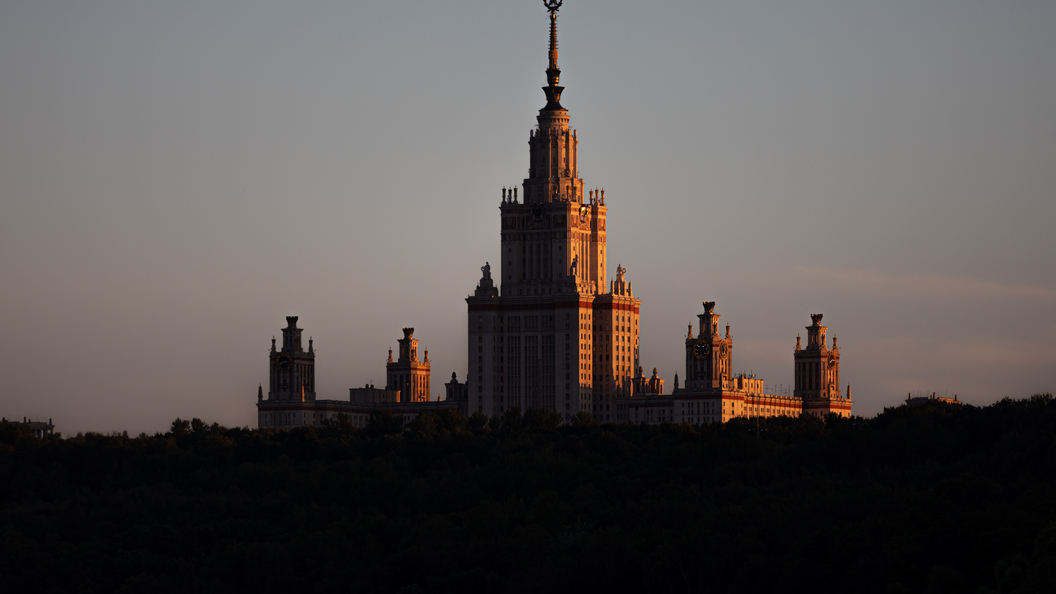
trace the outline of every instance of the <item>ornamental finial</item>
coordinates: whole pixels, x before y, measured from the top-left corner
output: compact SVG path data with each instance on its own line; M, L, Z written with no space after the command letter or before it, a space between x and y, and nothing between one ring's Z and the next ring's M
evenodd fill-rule
M550 14L550 28L549 61L548 69L546 70L548 86L543 88L547 98L547 104L542 111L549 111L564 110L559 102L564 87L560 87L560 70L558 66L558 57L556 13L563 3L563 0L543 0L544 5Z

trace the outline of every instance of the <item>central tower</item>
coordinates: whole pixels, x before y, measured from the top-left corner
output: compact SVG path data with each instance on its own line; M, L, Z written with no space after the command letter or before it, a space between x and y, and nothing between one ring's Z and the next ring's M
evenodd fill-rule
M550 19L549 57L545 106L539 110L536 129L529 132L529 171L520 188L503 188L500 206L501 244L498 284L492 279L490 262L482 268L483 275L473 295L467 298L469 309L469 410L493 416L512 408L544 408L561 413L566 421L580 411L591 412L603 420L616 420L610 403L617 394L630 395L631 378L638 365L637 349L639 300L634 298L620 268L618 282L608 286L606 275L606 212L604 190L586 190L578 174L578 136L569 126L570 115L560 102L564 87L560 86L557 38L557 12L563 0L544 0Z
M501 204L503 272L500 282L502 296L528 296L556 294L566 287L592 294L605 291L605 207L601 192L589 191L585 200L584 183L578 176L578 140L576 132L569 127L569 112L559 103L564 87L559 86L561 72L558 66L557 31L557 11L563 2L551 0L544 3L550 12L549 66L546 70L548 85L543 88L547 102L537 116L538 128L529 132L530 155L528 177L523 180L523 202L518 201L516 189L504 190Z

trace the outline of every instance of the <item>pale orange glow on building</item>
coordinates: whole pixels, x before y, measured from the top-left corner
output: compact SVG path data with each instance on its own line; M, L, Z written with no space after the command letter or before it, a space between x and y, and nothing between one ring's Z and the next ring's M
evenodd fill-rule
M748 375L732 376L733 338L728 324L724 335L720 335L714 302L704 302L704 313L697 315L700 321L699 332L695 337L691 326L685 340L686 358L685 387L679 388L677 384L673 393L666 397L661 394L635 395L619 402L629 410L628 420L653 424L667 422L695 424L726 422L738 417L761 418L784 416L797 417L804 413L819 417L835 414L844 417L851 417L850 385L845 398L838 388L839 374L839 351L834 337L831 350L826 345L826 327L820 325L822 314L812 314L813 325L807 327L809 344L804 349L798 340L794 351L796 388L792 396L764 393L764 380Z

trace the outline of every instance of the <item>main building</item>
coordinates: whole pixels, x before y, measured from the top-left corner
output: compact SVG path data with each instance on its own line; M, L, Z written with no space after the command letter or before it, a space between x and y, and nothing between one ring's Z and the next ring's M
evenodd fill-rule
M529 169L518 200L518 188L503 189L500 205L501 248L497 283L487 262L474 293L468 297L468 409L492 416L512 408L542 408L560 413L566 422L579 411L588 412L602 422L721 422L739 416L851 414L850 389L845 399L839 390L839 352L835 342L828 350L820 313L814 315L805 349L798 342L794 353L796 384L794 395L765 394L763 379L732 373L732 339L728 325L725 336L720 336L713 302L706 302L697 337L691 326L686 342L686 384L667 397L656 371L647 379L640 364L639 342L641 301L635 298L622 266L617 266L615 280L606 277L607 213L604 190L587 190L578 175L578 133L569 127L570 115L561 103L556 14L561 2L550 0L550 41L545 106L539 111L537 128L529 133Z
M639 304L620 266L615 279L608 281L605 190L588 190L578 175L578 134L569 126L570 114L560 103L562 91L558 61L556 12L561 2L548 2L550 13L549 63L545 93L546 103L537 116L538 128L529 132L529 168L518 198L518 188L503 189L500 205L501 227L501 250L497 283L487 263L475 292L468 298L469 409L492 417L512 407L541 408L560 413L566 422L579 411L590 412L603 421L614 421L615 398L630 395L633 375L638 366Z
M546 103L537 115L537 128L529 131L529 171L520 188L503 188L499 205L501 222L500 252L495 277L488 261L474 292L468 296L468 375L464 385L452 374L445 401L429 401L430 362L419 360L412 328L405 328L396 362L389 351L386 389L378 390L370 386L350 390L349 401L316 401L313 345L303 351L296 317L288 318L281 351L272 343L268 400L258 391L259 425L277 427L319 423L344 412L358 425L377 409L389 409L409 419L434 408L456 406L468 414L501 415L512 409L544 409L558 413L566 423L582 411L603 422L690 423L725 422L737 417L851 414L850 386L845 396L839 391L839 350L834 336L829 349L821 314L813 314L805 347L797 340L794 357L795 388L792 394L766 394L763 379L732 372L733 339L728 325L721 336L714 302L705 302L696 335L691 325L685 341L685 384L666 396L656 369L646 378L640 363L639 341L641 301L635 297L625 269L618 264L614 280L607 277L606 191L587 188L578 174L578 136L561 101L557 40L557 11L563 0L543 0L550 13L549 63L544 91Z

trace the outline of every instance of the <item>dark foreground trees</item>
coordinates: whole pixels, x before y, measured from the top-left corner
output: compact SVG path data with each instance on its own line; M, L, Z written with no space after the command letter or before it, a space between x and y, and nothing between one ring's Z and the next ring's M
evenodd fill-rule
M891 409L874 419L781 419L701 427L598 425L585 415L568 428L543 411L468 418L450 412L419 418L404 428L380 414L362 431L343 421L285 432L236 429L177 419L168 433L135 437L93 434L36 440L13 424L0 423L0 583L5 591L240 592L566 592L622 591L655 592L1052 592L1056 587L1056 402L1046 395L1022 401L1005 400L985 408L938 406Z

